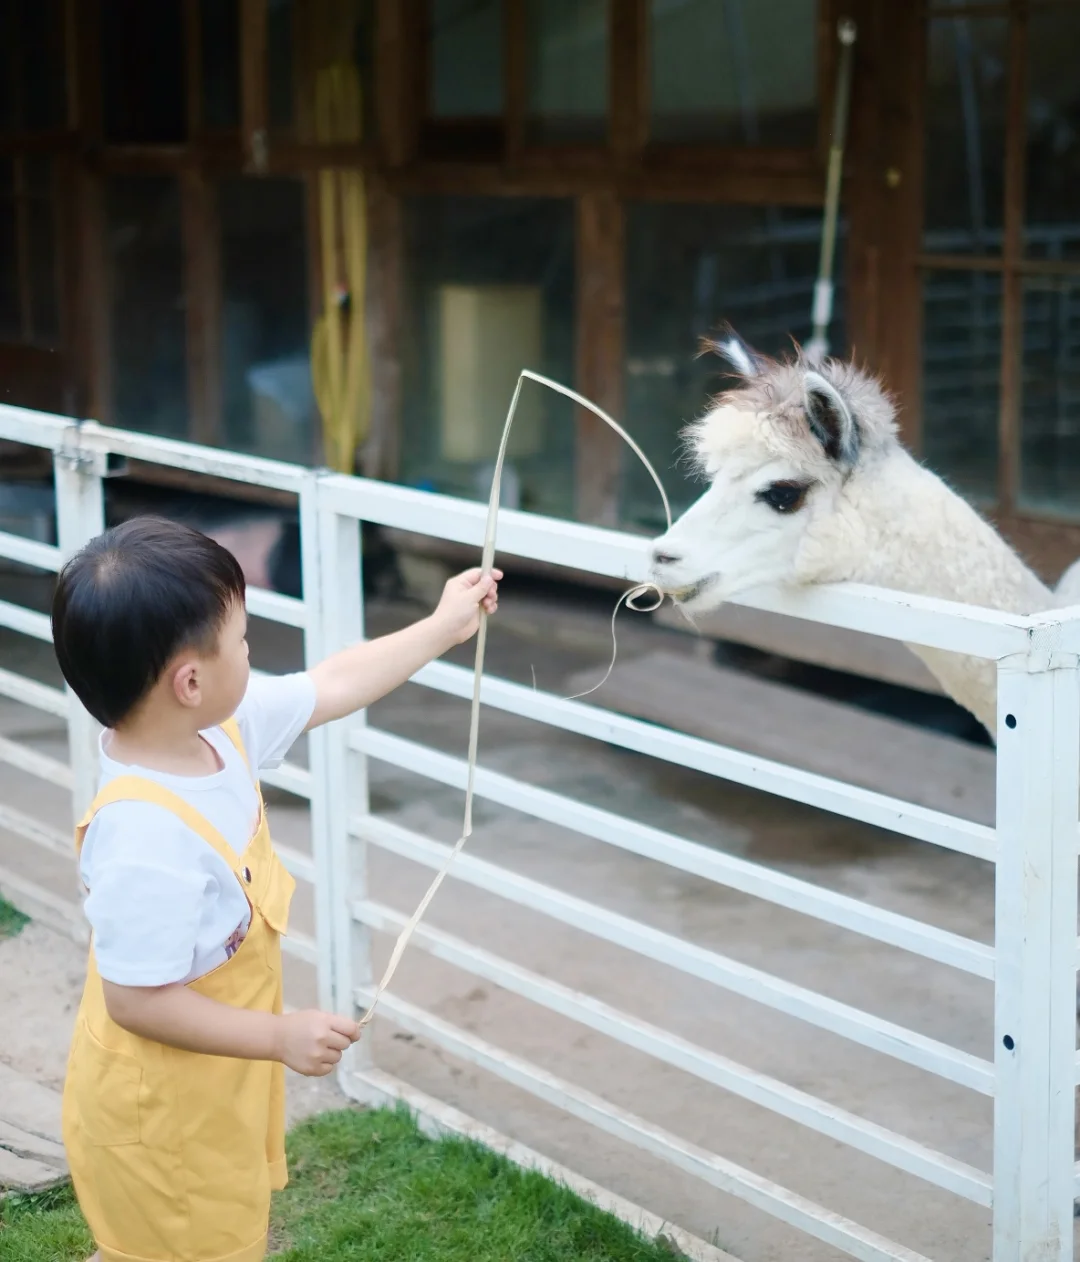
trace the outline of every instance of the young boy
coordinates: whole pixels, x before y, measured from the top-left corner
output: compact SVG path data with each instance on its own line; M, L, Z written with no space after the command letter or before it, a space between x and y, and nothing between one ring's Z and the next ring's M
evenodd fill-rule
M484 578L475 570L449 580L435 613L401 631L342 651L305 673L256 680L249 677L244 578L234 557L216 542L182 525L143 516L91 540L60 572L52 612L56 653L66 681L104 730L99 794L75 834L93 941L64 1092L64 1137L76 1194L96 1241L98 1262L258 1262L265 1254L270 1192L285 1185L283 1065L307 1075L327 1075L359 1032L352 1018L312 1010L282 1015L280 935L285 932L294 882L272 849L258 785L259 771L277 766L301 732L364 708L406 681L418 668L475 634L481 609L496 611L498 573Z

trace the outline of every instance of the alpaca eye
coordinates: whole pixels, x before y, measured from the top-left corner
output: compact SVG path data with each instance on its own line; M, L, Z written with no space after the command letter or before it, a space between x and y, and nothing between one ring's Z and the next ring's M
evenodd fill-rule
M805 484L789 482L777 482L758 492L756 498L777 512L785 514L795 512L802 506L809 488Z

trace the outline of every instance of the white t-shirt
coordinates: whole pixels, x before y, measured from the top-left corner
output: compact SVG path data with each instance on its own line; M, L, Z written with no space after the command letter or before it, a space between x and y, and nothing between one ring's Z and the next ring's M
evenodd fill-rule
M121 985L156 986L196 979L230 958L245 936L251 916L247 898L233 871L208 843L165 808L152 803L120 801L103 807L89 826L80 855L80 877L88 890L84 910L92 928L96 965L102 978ZM156 781L185 800L220 832L239 857L251 838L259 816L254 774L278 766L310 720L316 700L311 676L301 673L284 676L252 678L235 716L252 771L220 727L202 733L221 758L222 770L204 777L177 776L112 760L102 748L100 787L121 775L135 775Z

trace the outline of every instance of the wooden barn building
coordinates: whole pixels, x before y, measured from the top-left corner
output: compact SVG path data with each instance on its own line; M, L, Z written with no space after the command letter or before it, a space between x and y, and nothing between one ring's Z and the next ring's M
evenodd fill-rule
M878 370L899 399L906 442L988 512L1049 579L1080 551L1080 2L1053 0L148 0L0 0L0 399L202 443L346 469L457 494L484 496L498 428L517 369L529 365L577 388L623 419L664 473L677 506L696 493L676 463L679 431L717 385L717 364L696 354L698 337L725 319L766 352L809 337L842 17L858 24L842 194L833 346ZM653 488L605 429L558 397L530 397L512 448L511 499L528 510L648 531L661 520ZM349 387L340 407L324 408L334 330L340 332Z

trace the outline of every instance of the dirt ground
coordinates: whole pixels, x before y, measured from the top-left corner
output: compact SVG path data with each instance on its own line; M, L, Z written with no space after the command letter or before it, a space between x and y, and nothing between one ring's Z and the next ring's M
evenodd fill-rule
M394 990L444 1018L717 1153L929 1256L951 1262L977 1262L990 1256L989 1213L412 950L406 958ZM986 864L492 711L484 711L480 759L485 766L982 941L993 940L993 881ZM986 1170L990 1163L993 1127L989 1100L451 880L429 912L429 922L735 1060ZM471 853L986 1058L992 1057L992 992L989 984L490 804L479 804ZM750 1262L825 1262L842 1255L491 1077L378 1019L372 1042L375 1063ZM83 968L83 949L34 924L0 948L0 1058L50 1085L59 1085ZM491 639L489 671L558 691L571 674L593 664L601 674L609 651L603 602L562 605L508 585ZM377 762L370 767L374 811L445 842L457 837L463 795ZM410 685L372 709L370 721L389 731L463 755L468 711L465 703ZM429 880L427 871L375 850L369 858L371 897L407 914ZM67 798L6 769L0 773L0 800L68 828ZM0 834L0 861L70 894L73 876L66 862ZM64 741L55 723L12 704L0 704L0 731L60 757ZM256 665L282 671L298 664L299 644L292 632L255 623L252 640ZM620 652L628 657L660 645L696 653L693 639L641 622L622 622ZM0 665L54 679L48 648L0 635ZM279 840L307 850L307 816L295 801L273 794L269 810ZM293 1115L339 1100L328 1085L290 1083ZM290 962L287 999L298 1006L314 999L311 971ZM369 613L369 631L380 632L416 614L407 605L382 606ZM312 931L311 897L302 886L296 908L296 927ZM376 965L382 965L389 943L376 939Z

